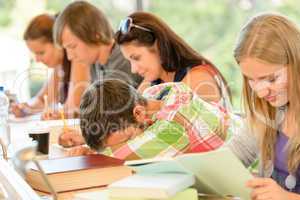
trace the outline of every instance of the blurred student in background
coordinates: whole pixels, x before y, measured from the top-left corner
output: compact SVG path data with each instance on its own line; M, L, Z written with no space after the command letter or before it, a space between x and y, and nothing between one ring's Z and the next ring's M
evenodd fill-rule
M22 117L39 112L43 112L42 118L47 119L58 118L57 112L50 112L50 107L53 105L57 105L59 102L64 105L64 109L67 117L74 117L74 114L77 112L80 102L81 95L90 82L89 66L79 63L72 62L67 58L66 51L63 49L54 45L53 40L53 27L56 17L57 16L46 14L41 14L32 19L25 31L23 37L28 47L35 57L35 60L44 64L48 67L53 69L53 72L50 78L43 86L37 94L37 95L27 102L17 103L12 104L11 109L13 113L16 117ZM45 105L48 108L44 109Z

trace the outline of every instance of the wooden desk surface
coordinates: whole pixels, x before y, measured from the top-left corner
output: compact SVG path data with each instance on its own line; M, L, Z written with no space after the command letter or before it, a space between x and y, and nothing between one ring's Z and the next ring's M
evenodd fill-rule
M79 190L68 192L59 193L58 196L58 200L72 200L74 199L74 195L77 193L90 192L97 191L105 189L105 187L98 187L100 188L95 188L87 189ZM45 195L45 193L39 192L38 191L36 192L40 195Z

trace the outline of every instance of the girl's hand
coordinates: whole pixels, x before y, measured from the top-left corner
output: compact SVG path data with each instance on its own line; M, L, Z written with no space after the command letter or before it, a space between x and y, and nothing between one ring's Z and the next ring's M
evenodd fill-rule
M289 200L289 198L290 192L289 192L285 190L274 181L273 179L269 178L254 178L246 183L246 186L252 189L253 189L251 193L251 199L254 200Z
M61 116L59 112L55 110L47 110L43 111L43 112L41 116L41 120L56 120L61 119Z
M17 103L12 103L10 107L11 112L15 115L15 117L21 118L19 117L24 117L29 114L27 112L29 105L28 107L27 103L23 103L15 104Z

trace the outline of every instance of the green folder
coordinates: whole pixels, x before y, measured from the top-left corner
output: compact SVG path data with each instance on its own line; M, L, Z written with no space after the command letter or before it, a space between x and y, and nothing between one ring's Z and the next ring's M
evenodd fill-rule
M94 192L79 193L74 196L74 200L116 200L152 200L154 199L136 198L111 198L110 199L108 190L103 190ZM176 194L174 197L167 199L163 199L166 200L198 200L198 197L197 190L192 188L189 188L185 190Z

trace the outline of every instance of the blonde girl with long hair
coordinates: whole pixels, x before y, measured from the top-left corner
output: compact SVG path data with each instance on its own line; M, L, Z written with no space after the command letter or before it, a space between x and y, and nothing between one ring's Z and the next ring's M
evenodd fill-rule
M249 166L254 160L258 158L260 164L258 177L248 181L246 186L252 189L251 198L254 200L300 200L300 171L299 167L300 157L300 118L297 116L300 112L300 106L299 102L300 96L300 32L296 24L285 17L280 15L270 13L259 15L251 19L244 27L241 32L234 51L235 58L240 67L244 79L243 88L243 99L246 116L246 125L244 130L232 138L228 145L238 157L242 160L244 164Z

